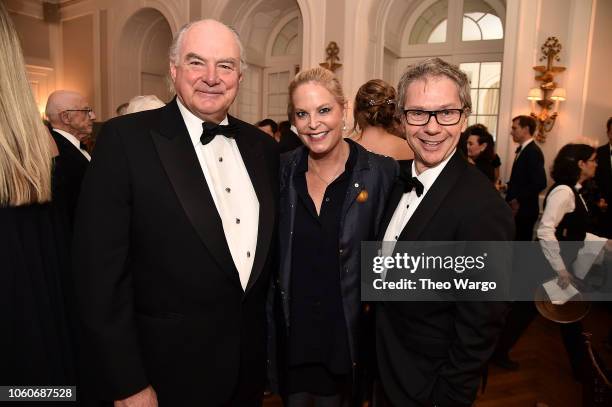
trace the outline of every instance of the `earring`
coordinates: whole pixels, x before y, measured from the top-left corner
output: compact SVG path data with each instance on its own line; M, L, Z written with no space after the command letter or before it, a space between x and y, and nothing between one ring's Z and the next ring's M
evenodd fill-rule
M343 125L342 129L345 133L347 130L347 126L345 121L343 118Z

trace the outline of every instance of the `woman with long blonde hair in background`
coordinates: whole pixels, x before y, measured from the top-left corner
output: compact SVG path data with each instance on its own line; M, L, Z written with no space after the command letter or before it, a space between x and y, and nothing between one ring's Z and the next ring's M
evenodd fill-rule
M67 241L60 212L52 203L52 179L53 157L58 152L41 119L26 76L25 65L18 37L5 5L0 2L0 324L2 331L0 338L0 385L60 385L73 384L74 373L69 326L65 304L65 287L68 280Z

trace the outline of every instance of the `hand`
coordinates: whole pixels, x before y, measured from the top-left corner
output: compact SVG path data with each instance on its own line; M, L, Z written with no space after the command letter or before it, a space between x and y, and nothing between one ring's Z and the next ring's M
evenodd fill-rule
M573 280L572 276L568 271L564 269L565 270L558 271L558 275L557 284L560 288L564 289L568 287L572 281Z
M114 407L158 407L158 404L156 394L153 388L149 384L149 386L137 393L122 400L114 400Z
M516 216L520 207L520 205L517 199L512 199L509 203L510 206L512 211L513 216Z

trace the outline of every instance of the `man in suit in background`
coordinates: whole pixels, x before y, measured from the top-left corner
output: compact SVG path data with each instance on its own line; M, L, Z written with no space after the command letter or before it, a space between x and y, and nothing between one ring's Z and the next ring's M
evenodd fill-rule
M70 223L72 225L82 181L84 175L91 158L82 141L92 133L93 125L96 115L84 97L76 92L65 90L57 90L50 94L47 101L45 112L51 128L51 133L58 148L60 157L57 165L62 167L61 174L62 178L56 180L60 184L57 189L59 194L56 198L64 201Z
M514 118L512 122L511 135L514 142L519 144L516 150L516 154L507 188L506 200L510 205L515 219L516 231L515 241L533 241L533 229L539 215L539 193L546 188L546 177L544 167L544 157L542 151L533 140L533 136L536 129L536 120L529 116L521 115Z
M87 399L113 401L116 406L260 406L264 390L266 366L265 300L273 258L278 192L278 153L275 141L255 127L226 114L236 97L245 62L237 33L216 20L202 20L188 24L178 32L170 49L170 71L177 97L165 107L114 118L103 127L90 168L87 172L77 214L74 244L74 269L81 316L81 339Z
M544 167L544 155L533 139L533 135L536 128L536 121L532 116L521 115L514 118L512 122L511 134L514 142L519 144L516 150L516 154L507 188L506 200L510 205L515 219L516 231L515 241L533 241L533 230L539 215L539 193L546 188L546 177ZM509 353L531 322L537 313L533 302L514 302L507 318L507 322L502 332L492 359L493 363L502 368L509 370L515 370L519 368L519 364L510 358Z
M597 234L608 238L612 238L612 187L612 165L611 161L612 147L612 116L607 121L606 126L607 134L609 142L601 146L597 150L597 159L598 165L596 170L595 179L599 192L599 196L605 200L607 207L603 208L599 207L598 214Z
M402 176L392 192L382 227L385 241L503 241L512 239L514 231L511 212L486 177L474 165L469 165L457 148L461 132L465 130L471 109L470 89L467 75L454 66L436 57L410 67L403 75L398 86L397 113L404 127L407 141L415 154L415 159L402 169ZM502 328L506 307L503 303L458 302L382 302L377 308L377 355L381 381L387 405L399 407L424 406L470 406L474 401L486 363L493 351L498 334Z

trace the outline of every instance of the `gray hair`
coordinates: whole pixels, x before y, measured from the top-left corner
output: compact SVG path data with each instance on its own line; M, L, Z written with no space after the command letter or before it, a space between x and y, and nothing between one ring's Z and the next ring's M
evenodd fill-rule
M460 101L465 112L466 118L471 113L472 107L469 80L466 74L455 65L449 63L439 58L430 58L415 64L409 66L402 76L398 84L398 90L396 108L396 114L398 118L403 118L404 103L409 85L419 80L425 80L429 78L444 76L453 81L457 86Z
M239 47L240 55L240 71L242 72L246 70L248 66L245 59L245 53L244 48L237 30L217 20L209 19L201 19L203 20L194 21L186 24L181 27L174 37L168 52L169 60L173 65L177 65L184 35L187 31L197 24L206 21L215 21L226 27L233 35Z

